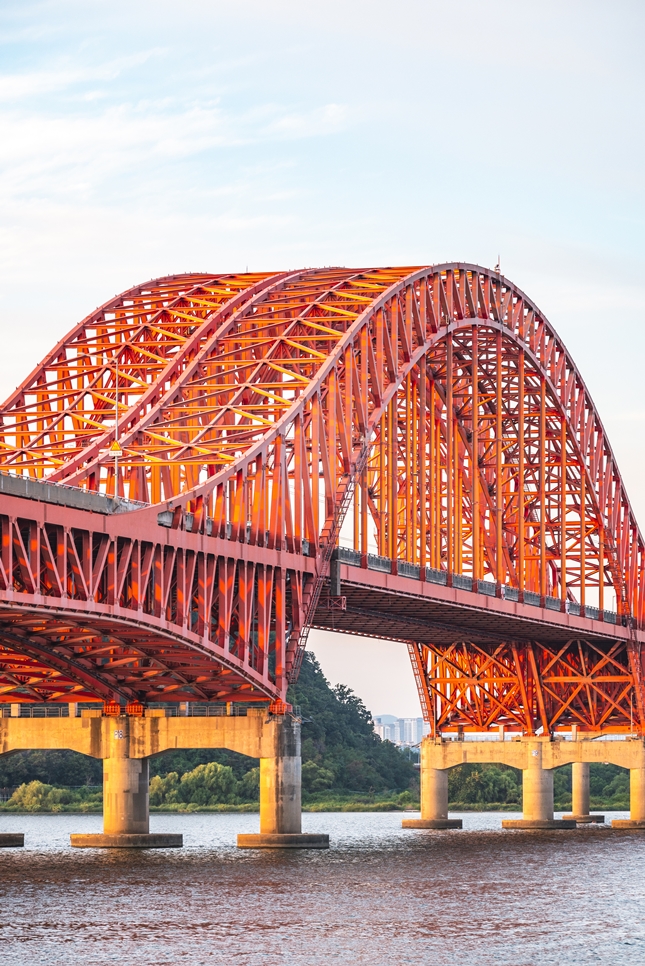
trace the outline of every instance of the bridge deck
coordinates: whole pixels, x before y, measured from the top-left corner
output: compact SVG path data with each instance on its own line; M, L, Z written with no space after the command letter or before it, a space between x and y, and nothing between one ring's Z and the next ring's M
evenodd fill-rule
M341 593L344 598L345 610L329 595L330 583L318 603L313 627L362 636L424 643L449 644L458 640L481 644L494 644L504 641L540 641L557 643L579 638L592 641L629 640L631 632L638 641L645 641L645 632L631 631L620 623L620 618L611 612L599 612L594 608L586 609L600 619L554 610L561 603L553 598L540 599L537 595L526 595L531 603L510 599L518 594L509 588L504 599L493 595L496 585L479 586L471 590L420 579L416 572L407 576L385 572L386 565L392 562L376 557L378 569L360 567L360 554L341 550L340 569ZM454 576L453 580L472 586L470 579ZM579 610L579 605L571 604L572 609Z

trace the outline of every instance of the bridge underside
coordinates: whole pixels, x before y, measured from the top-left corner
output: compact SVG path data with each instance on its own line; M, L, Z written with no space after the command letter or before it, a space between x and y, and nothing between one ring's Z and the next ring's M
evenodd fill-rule
M257 700L260 695L244 674L223 665L207 647L188 646L185 642L160 635L149 628L143 620L126 622L88 614L83 620L74 620L65 615L30 613L0 606L0 699L24 703L90 702L99 701L136 705L170 701L243 702Z
M642 710L634 699L638 662L633 660L634 649L640 645L641 632L563 611L548 610L545 600L537 600L538 606L455 587L441 586L385 572L369 573L357 567L342 565L337 571L332 564L332 576L316 610L314 627L349 634L402 641L407 644L425 717L434 734L446 731L482 732L501 726L527 734L548 734L573 728L589 733L633 732L640 728Z
M599 645L615 643L616 637L629 640L629 630L621 626L549 609L549 604L560 606L560 601L550 599L539 606L454 587L440 586L396 575L362 571L355 567L343 567L340 593L333 595L330 581L326 581L326 593L322 594L313 619L313 627L349 634L402 641L414 640L424 644L449 645L458 640L483 645L495 645L502 641L528 642L539 640L555 646L577 638L593 641ZM496 592L495 584L489 584L487 589Z

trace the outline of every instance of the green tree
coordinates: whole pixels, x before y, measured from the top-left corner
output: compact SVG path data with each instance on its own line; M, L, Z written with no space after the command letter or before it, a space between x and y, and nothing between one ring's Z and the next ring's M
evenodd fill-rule
M568 765L554 770L553 781L554 779L554 803L565 808L570 807L571 803L571 790L572 784L571 766Z
M175 771L180 775L192 770L201 764L206 764L213 761L231 768L236 779L241 780L250 768L258 764L257 760L226 749L188 749L168 751L153 757L150 761L150 771L151 777L158 775L163 776Z
M313 760L308 760L303 763L302 768L302 787L304 792L312 793L328 789L333 786L335 777L333 771L318 764Z
M216 762L199 765L193 770L182 775L178 792L181 801L199 805L232 804L236 803L237 782L230 767L222 765Z
M448 775L449 801L459 804L479 805L496 803L501 804L521 803L521 773L506 766L491 764L465 764L450 770Z
M590 765L590 797L598 803L600 807L611 805L618 807L627 807L629 800L629 774L628 770L609 764L594 763Z
M418 791L418 774L411 761L390 742L382 742L375 733L371 716L360 698L344 685L330 687L313 653L306 651L297 683L290 687L288 699L295 706L300 706L303 718L302 733L303 783L305 795L328 791L342 793L372 793Z
M8 804L30 812L36 812L48 808L48 798L49 794L52 790L52 786L41 782L37 780L34 780L18 787L9 800Z
M36 780L45 784L74 786L91 785L100 785L102 781L102 761L69 750L36 750L21 752L0 757L0 787L9 787L16 786Z
M238 782L237 794L241 802L255 802L259 800L259 783L260 771L259 767L254 767L246 772Z
M150 805L159 806L166 804L175 804L180 802L179 791L179 775L175 772L170 772L164 777L157 775L153 776L150 782L149 790L150 798Z

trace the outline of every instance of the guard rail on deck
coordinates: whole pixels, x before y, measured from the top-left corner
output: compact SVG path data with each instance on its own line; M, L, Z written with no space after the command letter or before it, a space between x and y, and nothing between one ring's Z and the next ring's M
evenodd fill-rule
M70 716L69 707L67 703L55 704L40 704L18 703L13 703L0 705L0 717L39 718L61 718Z
M166 717L186 716L191 717L232 716L246 716L249 708L267 709L267 702L256 702L249 704L215 702L211 703L197 702L178 702L174 703L148 705L149 709L164 713ZM103 711L103 703L81 703L76 705L65 703L48 704L38 703L23 703L13 702L9 704L0 704L0 717L33 718L66 718L72 716L80 716L82 710ZM292 712L298 716L301 709L295 707Z
M233 705L228 710L226 704L218 703L206 703L182 702L176 705L169 705L164 708L167 717L183 716L194 717L227 716L246 716L247 712L247 706Z
M0 493L25 499L108 515L129 512L148 506L148 504L123 498L118 498L57 482L47 482L0 471Z
M445 586L450 586L478 594L505 599L559 612L563 612L616 625L628 626L626 616L621 617L613 611L605 609L601 612L598 608L588 605L583 606L577 602L549 596L542 597L534 592L524 591L521 597L518 589L505 584L499 585L489 580L474 581L471 577L425 567L425 578L427 582ZM416 580L421 578L420 566L405 561L397 560L394 571L392 558L367 554L367 569L390 574L394 572L400 576ZM339 547L334 552L332 559L360 569L362 556L360 552L349 548Z
M444 732L440 734L441 741L446 742L474 743L483 741L490 742L504 741L509 742L545 737L542 733L534 735L516 731L505 731L503 738L497 731L497 726L493 726L490 732L472 732L461 734ZM555 732L550 737L550 741L595 741L614 741L637 740L642 741L641 737L635 733L631 734L624 734L600 731L591 733L579 732L574 737L573 732Z

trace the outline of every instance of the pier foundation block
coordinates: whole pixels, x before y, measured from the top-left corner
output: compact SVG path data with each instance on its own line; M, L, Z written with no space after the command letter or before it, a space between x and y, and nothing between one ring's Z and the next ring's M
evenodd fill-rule
M24 847L24 833L0 833L0 848L20 847Z
M274 755L260 758L260 834L238 834L237 845L241 848L290 848L322 849L329 847L329 836L325 834L312 834L302 833L301 822L301 756L300 723L287 714L273 718L274 746Z
M124 833L112 834L99 833L95 834L70 834L71 846L78 848L175 848L183 846L183 835L179 834L153 833Z
M402 827L408 829L429 829L434 830L461 829L463 825L462 819L448 819L448 771L434 767L432 757L433 753L434 739L430 738L424 738L421 743L421 819L403 819Z
M314 833L276 833L258 834L252 833L244 834L240 833L237 837L237 844L238 848L309 849L329 849L329 835Z

